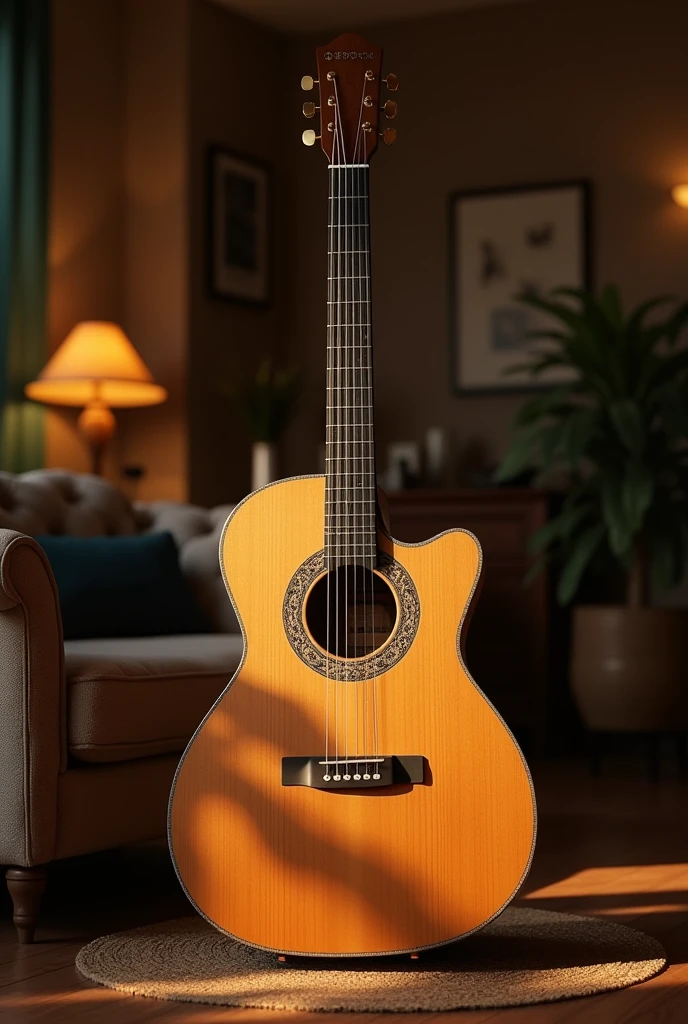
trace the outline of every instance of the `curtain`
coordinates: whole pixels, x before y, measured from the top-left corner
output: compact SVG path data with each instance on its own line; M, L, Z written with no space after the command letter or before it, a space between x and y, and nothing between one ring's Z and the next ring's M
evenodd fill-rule
M16 472L41 466L43 457L43 413L40 407L23 399L23 386L36 376L46 361L46 316L49 128L49 0L0 0L0 469Z

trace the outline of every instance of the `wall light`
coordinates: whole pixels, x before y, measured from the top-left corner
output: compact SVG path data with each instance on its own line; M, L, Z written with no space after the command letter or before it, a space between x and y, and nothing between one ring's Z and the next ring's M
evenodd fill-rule
M685 208L688 208L688 184L680 184L673 187L671 191L672 197L678 206Z

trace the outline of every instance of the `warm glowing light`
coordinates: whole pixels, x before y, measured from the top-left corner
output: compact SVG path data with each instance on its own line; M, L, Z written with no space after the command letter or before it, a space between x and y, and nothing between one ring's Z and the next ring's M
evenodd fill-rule
M672 188L672 197L677 204L678 205L684 208L688 208L688 184L679 184Z
M76 325L45 366L38 379L28 384L25 389L26 397L49 404L76 406L85 406L94 400L110 407L131 407L155 405L166 400L167 390L154 382L152 375L121 328L113 323L101 321L85 321Z

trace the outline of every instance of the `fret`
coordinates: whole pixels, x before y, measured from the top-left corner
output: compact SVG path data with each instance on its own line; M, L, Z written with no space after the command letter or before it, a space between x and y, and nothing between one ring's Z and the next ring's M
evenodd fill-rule
M328 405L325 406L327 411L333 411L346 412L350 416L354 415L354 419L350 421L350 425L357 426L365 425L363 422L363 413L368 414L372 409L372 405L368 405L364 407L357 405L351 405L347 406L343 404ZM361 418L358 422L355 417L360 414Z
M327 390L338 391L351 391L358 392L364 390L366 386L361 384L353 385L333 385L327 384Z
M353 445L359 446L367 445L374 446L374 439L372 438L341 436L334 436L328 439L332 446ZM340 425L336 424L327 424L327 428L336 431L340 430L348 432L350 425L345 423ZM361 429L373 429L364 425Z
M358 456L326 456L326 462L338 462L343 461L347 462L362 461L375 461L375 455L367 456L360 455Z
M347 489L347 496L350 491L358 490L371 492L376 492L377 488L376 482L368 485L350 485ZM337 489L333 483L329 483L327 486L328 493L337 490ZM341 501L352 501L357 499L346 498L338 499ZM366 498L361 500L367 501L370 499Z
M360 544L344 541L339 545L335 545L334 549L341 549L341 553L353 554L359 551L366 553L371 553L371 546L362 542ZM334 550L331 547L330 551Z
M354 534L362 537L365 533L373 530L375 526L375 518L367 518L365 522L352 524L348 513L326 513L326 519L343 519L350 525L337 527L337 535L342 534Z

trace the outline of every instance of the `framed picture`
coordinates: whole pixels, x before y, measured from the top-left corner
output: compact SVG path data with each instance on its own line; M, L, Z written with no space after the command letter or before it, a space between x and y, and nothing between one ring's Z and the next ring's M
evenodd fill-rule
M590 287L590 185L583 181L569 182L455 193L449 198L450 300L450 338L453 385L458 393L485 393L532 389L533 383L526 373L504 373L509 367L522 363L534 346L544 344L530 339L529 332L546 327L551 319L515 299L516 295L525 292L543 296L554 287ZM541 375L536 386L548 386L571 379L572 372L554 367Z
M261 161L218 146L210 147L208 159L208 241L209 288L213 297L266 307L271 301L272 256L271 175L269 167Z

